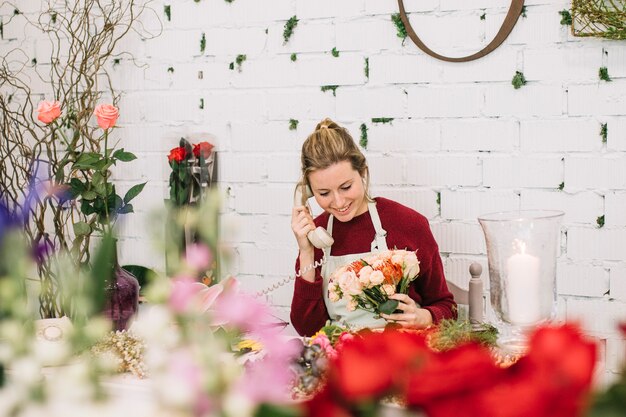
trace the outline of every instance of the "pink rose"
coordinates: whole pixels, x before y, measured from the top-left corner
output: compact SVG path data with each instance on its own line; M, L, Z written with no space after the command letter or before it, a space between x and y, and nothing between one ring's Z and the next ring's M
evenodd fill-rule
M109 104L101 104L95 107L94 114L97 118L97 122L100 127L105 130L115 126L119 113L116 107Z
M346 295L357 295L361 293L362 289L362 285L359 279L353 271L347 271L339 276L338 283L343 294Z
M61 112L60 103L57 101L47 101L43 100L45 101L40 102L37 109L38 115L38 120L46 124L50 124L60 116Z

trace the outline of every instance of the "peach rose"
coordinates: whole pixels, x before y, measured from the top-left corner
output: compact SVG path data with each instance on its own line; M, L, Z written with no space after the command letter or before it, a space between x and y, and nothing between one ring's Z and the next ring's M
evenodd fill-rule
M359 306L358 305L357 301L353 298L349 300L346 306L346 310L351 312L357 310L355 309Z
M361 293L362 289L361 283L355 273L351 271L345 271L340 277L339 275L338 283L343 294L346 295L357 295Z
M109 104L101 104L95 107L94 114L97 118L97 122L100 127L105 130L115 126L117 119L119 116L119 112L116 107Z
M359 279L363 287L368 288L369 288L370 284L371 284L370 280L370 276L373 271L372 267L368 265L361 268L361 269L358 274Z
M371 284L374 285L378 285L384 282L385 281L385 277L383 273L382 272L378 270L374 270L370 275L369 279Z
M328 290L328 295L329 299L331 302L335 302L339 301L340 297L340 291L337 287L336 285L331 285Z
M38 114L37 119L46 124L50 124L60 116L61 112L60 103L57 101L46 101L44 100L39 103L37 110Z
M404 258L404 266L405 274L408 278L413 279L418 275L420 271L419 262L415 253L416 252L407 252Z

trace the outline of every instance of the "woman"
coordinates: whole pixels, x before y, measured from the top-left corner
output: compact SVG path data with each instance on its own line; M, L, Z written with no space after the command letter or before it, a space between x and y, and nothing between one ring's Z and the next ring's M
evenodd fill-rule
M384 327L387 322L393 322L408 328L424 328L443 319L456 317L456 305L447 287L438 248L425 217L415 211L396 202L383 198L370 199L367 192L369 174L366 160L347 131L328 118L317 124L316 130L304 141L301 154L303 186L309 186L318 204L325 212L313 220L305 204L306 194L301 204L293 208L291 226L300 248L295 270L301 275L296 279L291 309L291 320L296 330L302 335L311 335L324 326L327 320L340 321L355 327ZM395 248L416 251L420 266L419 277L412 282L408 294L395 294L389 298L399 301L398 312L375 320L373 313L358 309L349 313L340 303L333 303L328 300L328 279L334 270L371 253ZM334 240L332 246L322 250L314 247L306 236L318 226L326 228Z

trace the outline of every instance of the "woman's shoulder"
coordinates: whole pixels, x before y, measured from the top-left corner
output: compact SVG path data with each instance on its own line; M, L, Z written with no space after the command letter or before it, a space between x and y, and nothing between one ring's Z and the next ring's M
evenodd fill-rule
M377 204L377 209L382 217L392 217L397 220L402 222L406 222L410 224L418 224L422 226L428 226L428 220L425 216L413 209L393 200L382 197L376 197L375 200Z

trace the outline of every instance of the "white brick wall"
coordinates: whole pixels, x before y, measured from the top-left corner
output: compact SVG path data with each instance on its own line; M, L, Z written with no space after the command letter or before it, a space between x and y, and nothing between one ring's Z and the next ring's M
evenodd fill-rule
M366 155L371 165L373 194L392 198L423 213L430 220L448 272L456 283L466 284L468 264L478 259L487 272L484 239L475 217L485 212L521 208L551 208L565 211L558 275L559 319L580 319L586 329L606 342L606 370L616 372L623 343L614 325L626 317L626 43L574 37L560 23L558 11L572 6L566 0L526 0L526 17L520 18L510 37L496 51L479 60L465 63L440 62L421 52L411 41L398 39L390 15L398 12L396 1L364 0L245 0L155 1L152 5L164 28L154 40L131 36L120 47L134 54L140 67L125 57L111 71L115 87L122 92L120 127L115 133L122 145L138 154L140 160L114 168L120 191L141 180L149 183L136 202L132 221L121 224L124 262L163 267L163 259L147 231L148 211L168 195L166 153L183 137L214 142L218 153L220 189L230 191L225 201L223 235L237 249L230 271L241 277L244 287L254 292L292 272L296 249L289 225L294 183L299 176L299 150L304 139L321 119L329 116L349 128L358 142L362 122L369 128ZM508 7L486 0L406 0L405 5L420 36L436 51L455 56L476 52L495 36ZM4 31L0 46L2 56L20 45L28 62L35 56L42 70L50 48L39 36L26 31L22 16L8 23L13 9L0 8ZM287 318L292 286L286 286L268 298ZM283 38L285 21L296 14L299 21L288 43ZM516 71L522 71L529 83L516 91L510 83ZM39 10L39 0L19 1L23 13ZM238 54L248 55L240 70L228 68ZM598 80L599 66L607 66L612 82ZM44 94L49 88L32 75L33 88ZM599 129L604 122L608 128L607 142L603 144ZM372 123L371 118L395 118L390 124ZM170 4L172 21L165 20L163 5ZM159 28L155 17L145 20L149 29ZM337 84L336 96L319 88ZM299 120L298 130L289 130L289 119ZM605 215L605 227L598 228L597 217ZM199 47L203 32L207 43L203 53ZM364 71L366 57L369 62L369 78ZM341 54L336 58L329 52L335 47ZM238 225L236 234L229 234L232 224Z

